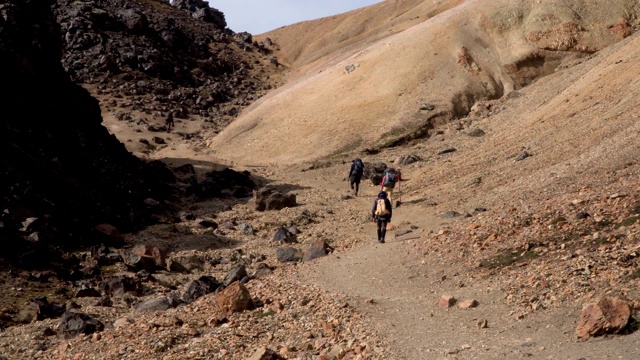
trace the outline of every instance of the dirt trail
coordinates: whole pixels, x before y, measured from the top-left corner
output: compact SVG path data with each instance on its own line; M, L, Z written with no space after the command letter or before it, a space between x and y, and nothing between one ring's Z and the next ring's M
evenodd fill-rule
M473 269L460 268L455 264L442 263L438 258L428 258L419 253L415 244L420 240L419 231L396 237L393 230L387 234L387 242L381 245L375 241L375 229L372 223L358 229L342 229L346 236L364 236L368 240L361 246L326 257L301 268L300 274L306 281L315 283L328 290L346 294L353 300L352 305L356 306L386 338L385 346L394 359L508 359L521 358L570 359L636 359L640 353L640 334L594 339L584 342L575 341L574 333L582 303L557 312L541 311L521 319L506 304L504 291L490 279L476 278ZM410 198L403 198L404 204L394 210L393 223L415 225L420 229L437 231L441 221L418 204L412 204ZM305 187L300 194L319 190L334 193L334 199L346 193L346 184L328 181L335 171L327 170L327 175L301 175L289 180ZM364 185L360 197L339 203L344 211L367 213L379 188ZM474 298L480 304L477 308L463 309L456 306L449 309L439 308L436 304L442 294L452 295L460 301ZM479 328L478 323L487 320L488 328Z

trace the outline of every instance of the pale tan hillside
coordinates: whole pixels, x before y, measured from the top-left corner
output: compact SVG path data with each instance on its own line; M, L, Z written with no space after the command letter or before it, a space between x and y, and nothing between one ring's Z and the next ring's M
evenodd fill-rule
M318 60L324 60L328 57L343 55L366 44L404 30L428 19L459 4L461 0L451 0L430 2L422 0L391 0L380 2L376 4L351 11L340 15L327 17L283 27L255 36L258 41L268 38L274 43L274 53L278 58L279 62L292 69L295 74L303 74L304 70Z
M573 67L568 71L559 71L518 92L519 97L484 103L493 109L492 116L484 117L480 114L463 119L457 127L450 126L445 132L409 149L425 161L411 167L416 169L413 178L422 179L412 185L416 190L428 188L429 193L438 195L439 200L451 204L474 206L491 204L496 199L506 200L513 204L528 203L560 196L567 190L574 191L587 184L596 187L606 183L609 175L615 177L616 172L637 161L640 151L640 123L637 112L640 107L640 79L628 75L640 72L640 37L634 35ZM487 134L476 139L467 135L473 129L481 129ZM444 155L437 155L438 150L448 147L455 148L455 152ZM532 156L520 161L515 160L526 151Z
M273 41L282 48L289 42L298 44L290 50L281 50L292 59L297 58L303 66L318 58L312 71L296 78L251 106L224 131L209 142L215 156L232 161L259 163L288 163L313 160L332 155L385 147L415 137L425 137L433 127L464 117L478 101L498 99L555 71L559 67L568 67L581 57L599 50L632 34L637 24L638 7L634 1L621 0L612 2L604 8L599 1L523 1L516 4L507 0L495 1L466 1L423 22L413 23L427 8L436 12L444 8L427 7L428 0L420 4L411 2L402 18L407 29L383 38L380 31L373 31L370 42L360 37L363 32L353 32L354 40L329 54L302 55L302 49L323 48L323 38L339 39L340 26L332 25L333 32L319 30L294 36L298 27L304 31L306 23L291 26L273 33ZM337 23L342 18L354 28L365 22L356 11L331 18ZM548 93L537 95L545 98L556 96L552 84ZM359 11L396 3L388 1ZM423 104L434 105L433 110L421 110ZM388 19L397 18L397 13L387 12ZM285 31L291 31L291 41L285 37ZM616 72L612 76L622 78L623 74ZM562 70L571 73L573 69Z

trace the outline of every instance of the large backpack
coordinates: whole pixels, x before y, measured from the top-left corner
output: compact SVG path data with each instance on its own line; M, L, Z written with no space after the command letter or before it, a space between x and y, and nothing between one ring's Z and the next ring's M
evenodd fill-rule
M391 168L386 170L385 171L385 180L383 186L392 188L396 186L395 185L397 181L397 174L395 170L396 169Z
M362 176L363 174L364 169L364 165L361 159L355 159L354 162L354 166L353 171L351 175L354 176Z
M382 216L387 215L389 214L389 210L387 209L385 199L378 199L376 203L376 207L375 214L377 216Z

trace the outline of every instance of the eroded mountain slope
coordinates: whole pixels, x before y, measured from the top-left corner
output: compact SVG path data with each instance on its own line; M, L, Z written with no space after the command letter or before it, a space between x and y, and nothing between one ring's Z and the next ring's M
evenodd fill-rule
M333 61L343 53L337 52L325 57L324 67L318 67L255 103L221 134L211 140L211 146L220 157L235 161L270 162L296 162L368 149L374 151L418 138L427 137L434 127L466 116L477 101L497 99L534 82L538 79L608 46L632 34L635 30L638 7L633 1L615 1L605 8L595 1L556 1L529 1L513 4L509 1L484 2L468 1L401 32L362 46L342 61Z

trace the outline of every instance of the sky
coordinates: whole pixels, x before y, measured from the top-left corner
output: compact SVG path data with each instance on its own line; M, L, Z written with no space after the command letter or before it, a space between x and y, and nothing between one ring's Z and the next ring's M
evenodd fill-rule
M245 31L254 34L260 34L284 26L307 20L311 20L342 13L383 1L381 0L208 0L210 7L220 10L224 13L228 28L237 33Z

